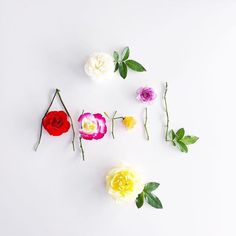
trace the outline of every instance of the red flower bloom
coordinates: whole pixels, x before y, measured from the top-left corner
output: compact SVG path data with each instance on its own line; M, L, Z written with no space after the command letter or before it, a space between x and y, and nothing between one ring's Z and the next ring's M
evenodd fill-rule
M55 136L59 136L68 131L70 127L70 124L67 119L68 118L67 114L63 111L50 111L52 112L48 112L46 116L44 117L43 122L43 126L47 131L49 134Z

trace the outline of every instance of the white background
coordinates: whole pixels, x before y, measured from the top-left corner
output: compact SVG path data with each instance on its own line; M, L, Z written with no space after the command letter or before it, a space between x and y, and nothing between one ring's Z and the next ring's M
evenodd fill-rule
M226 236L236 235L234 223L235 219L235 117L236 41L236 1L222 0L134 1L122 0L117 1L65 0L0 0L0 137L0 236L103 236L114 235L207 236ZM117 121L116 128L116 139L112 140L110 134L100 141L84 142L86 161L82 162L79 150L74 153L70 144L71 136L70 132L58 138L51 137L45 131L38 152L33 151L39 132L40 121L56 88L59 88L66 104L72 115L78 132L77 118L82 110L93 112L112 112L117 109L119 115L134 115L138 121L137 127L131 131L126 131ZM127 163L141 171L146 181L156 181L161 184L156 193L162 201L164 209L157 210L146 205L138 210L134 204L118 205L107 194L104 187L105 176L108 170L121 163ZM132 58L142 63L147 69L146 73L129 72L127 80L123 80L117 75L108 83L96 84L84 74L83 65L90 53L97 51L111 53L115 50L120 50L126 46L130 46ZM191 146L188 154L181 153L164 142L164 116L162 103L163 85L165 81L169 82L168 102L172 129L185 128L187 133L200 136L199 142ZM157 90L158 100L149 107L149 126L151 141L147 142L144 137L142 123L143 106L135 100L135 90L142 85L151 85ZM57 100L53 109L61 108Z

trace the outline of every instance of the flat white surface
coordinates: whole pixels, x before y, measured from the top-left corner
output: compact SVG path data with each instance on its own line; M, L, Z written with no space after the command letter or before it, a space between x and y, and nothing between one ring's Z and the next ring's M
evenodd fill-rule
M235 114L236 44L236 2L227 0L209 0L135 1L121 0L117 1L65 0L0 0L0 133L0 236L7 236L118 236L122 235L199 236L235 236L235 157ZM120 115L134 115L138 120L137 128L129 132L125 131L121 125L116 125L116 139L112 140L110 135L97 142L84 142L86 153L86 162L82 162L79 151L73 154L70 143L71 132L59 138L52 138L44 132L41 145L36 153L32 148L38 137L40 120L53 94L55 88L59 88L66 104L69 108L78 129L76 121L82 109L93 112L112 112L117 109ZM146 205L139 211L134 204L118 205L106 194L104 186L106 171L120 163L127 163L141 171L147 181L153 180L161 184L156 193L162 201L164 210L157 210ZM101 84L95 84L84 74L83 65L89 54L95 51L103 51L109 53L130 45L132 58L141 62L147 69L146 73L129 72L128 78L124 81L116 75L111 81ZM190 147L189 154L182 154L164 142L164 116L162 104L163 84L165 80L169 82L168 102L172 129L185 127L187 133L198 135L200 139L198 143ZM149 126L151 141L147 142L144 138L142 123L143 106L136 102L134 94L137 88L144 85L154 86L158 94L157 102L149 107ZM57 101L53 108L61 108Z

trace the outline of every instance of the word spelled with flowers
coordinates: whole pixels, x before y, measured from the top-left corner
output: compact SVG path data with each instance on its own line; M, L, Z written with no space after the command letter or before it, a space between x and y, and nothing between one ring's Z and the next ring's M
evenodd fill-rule
M71 126L73 135L72 142L73 149L75 152L75 132L72 119L61 97L59 89L56 89L56 90L48 108L45 113L41 121L40 132L39 139L35 147L36 152L41 141L43 127L50 135L55 136L59 136L67 132L70 128ZM49 111L53 103L57 95L65 111ZM68 120L69 118L70 122Z
M188 152L188 148L187 145L194 144L199 138L196 136L185 135L185 129L183 128L178 129L177 132L175 132L171 129L169 132L169 116L167 103L167 99L166 97L168 88L168 84L167 81L165 85L164 100L165 109L166 119L166 125L165 140L166 142L170 142L175 146L182 152L186 153Z
M141 175L137 171L132 168L124 166L116 167L110 170L106 177L106 185L107 191L112 197L116 202L136 202L136 207L141 208L145 200L147 203L156 208L162 208L162 205L159 199L152 193L160 184L152 182L144 185Z
M110 169L106 177L106 187L107 191L116 202L129 202L131 201L136 203L137 208L141 208L145 202L151 206L158 209L162 208L162 204L158 197L153 192L159 187L159 183L151 182L145 184L141 175L135 169L125 166L121 166ZM86 74L95 81L103 81L111 79L117 71L124 80L127 77L128 69L138 72L143 72L147 70L137 61L130 59L130 51L129 47L125 47L120 54L115 50L112 56L106 53L100 52L93 53L86 62L84 68ZM72 130L72 147L75 152L75 131L72 119L69 112L62 99L59 89L56 89L50 104L41 120L40 132L38 141L35 147L36 152L42 139L43 128L47 131L50 136L59 136ZM106 118L99 113L82 112L78 119L79 128L78 132L79 144L83 160L85 160L85 154L83 146L83 140L98 140L103 138L107 132ZM197 136L185 135L185 128L177 129L177 131L169 130L169 117L166 94L167 96L168 85L166 82L164 94L164 104L166 119L165 141L170 142L182 152L188 153L188 145L196 143L199 138ZM150 138L147 126L148 118L148 110L147 106L153 103L157 96L153 88L145 86L139 88L136 92L136 99L141 103L145 105L144 110L144 119L143 123L146 139L149 140ZM116 110L111 117L104 111L105 116L111 121L111 133L114 140L115 136L115 121L120 120L122 125L128 130L133 129L138 121L132 116L117 116ZM63 109L58 111L50 111L56 97L58 97Z
M112 127L111 130L112 130L111 132L113 139L115 139L114 128L115 124L115 120L119 120L118 119L122 120L122 124L128 129L133 129L136 124L137 123L135 118L132 116L124 116L124 117L122 116L116 117L117 112L116 110L111 118L105 111L104 114L105 114L107 118L111 120Z
M147 105L152 103L156 98L157 96L153 88L149 87L142 87L138 89L136 93L137 96L136 97L138 101ZM145 111L144 128L147 140L149 140L149 134L148 130L147 125L148 116L147 107L145 107Z
M84 157L84 151L82 143L82 139L89 140L97 140L103 138L107 131L106 120L100 113L93 114L88 112L81 114L78 119L79 125L79 129L80 139L79 137L81 151L82 153L83 160L85 160Z

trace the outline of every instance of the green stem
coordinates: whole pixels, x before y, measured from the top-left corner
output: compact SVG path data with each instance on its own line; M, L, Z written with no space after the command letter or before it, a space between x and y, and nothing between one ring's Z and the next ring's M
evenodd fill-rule
M112 121L111 119L112 123L112 135L113 139L115 139L114 130L114 124L115 116L117 112L118 111L115 111L112 117Z
M166 81L165 85L164 98L165 109L166 119L166 128L165 137L165 141L171 141L169 140L168 140L169 124L169 117L168 108L166 95L167 95L168 88L168 84Z
M145 107L145 116L144 127L147 140L149 140L149 135L147 127L147 119L148 121L147 112L147 107Z
M38 141L35 146L35 150L36 152L38 148L41 141L42 135L43 121L51 107L53 103L55 98L58 93L59 90L57 88L49 105L49 106L46 111L42 119L41 118L40 132Z
M82 160L85 161L85 153L83 148L82 137L81 135L79 139L81 153L82 155ZM84 110L83 109L81 115L84 114Z
M111 118L105 111L104 113L106 117L110 120L111 120L111 124L112 128L111 126L112 129L111 134L112 134L112 138L115 139L114 129L115 125L115 122L113 122L117 119L125 119L122 117L115 117L115 116L117 112L116 110Z
M85 161L85 157L84 152L82 141L82 137L79 138L81 152L82 153L82 157L83 161Z
M68 110L65 105L60 94L60 90L58 89L56 89L57 93L61 103L67 114L69 118L71 123L72 133L72 143L73 151L75 151L75 131L72 119L68 111Z
M104 111L105 116L109 119L110 119L109 115L105 112Z
M117 119L124 119L124 117L117 117L113 118L114 120Z

